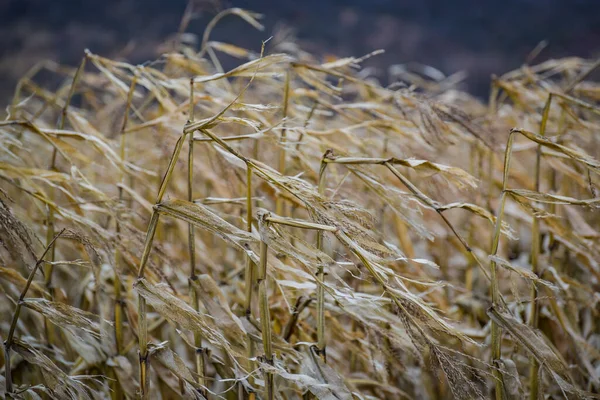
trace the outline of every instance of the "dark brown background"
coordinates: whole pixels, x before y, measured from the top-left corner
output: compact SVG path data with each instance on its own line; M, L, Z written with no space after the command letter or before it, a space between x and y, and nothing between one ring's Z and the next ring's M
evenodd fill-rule
M189 31L200 34L216 9L233 5L264 13L267 32L261 33L234 18L224 19L215 32L214 38L258 49L262 40L270 36L275 26L283 24L295 28L296 35L304 48L318 54L361 55L378 48L385 48L387 53L371 61L371 65L379 68L379 74L385 79L387 65L414 61L431 65L448 74L464 69L469 75L463 87L479 96L486 96L490 74L505 72L520 65L537 43L546 38L550 45L542 54L539 60L570 55L589 57L600 57L600 0L513 0L495 1L473 0L259 0L233 1L201 0L196 2L202 11L190 26ZM177 30L187 0L0 0L0 99L4 103L13 90L16 80L36 61L47 58L76 65L86 47L101 55L125 58L132 62L142 62L160 55L160 45Z

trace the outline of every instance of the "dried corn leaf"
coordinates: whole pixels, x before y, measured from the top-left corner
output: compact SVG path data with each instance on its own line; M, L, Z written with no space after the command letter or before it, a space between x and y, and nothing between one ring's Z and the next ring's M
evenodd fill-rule
M558 289L555 285L550 282L540 278L534 273L530 270L524 268L510 263L500 257L491 254L488 258L490 261L494 262L498 265L512 272L516 273L520 276L536 284L542 285L556 292Z
M198 297L205 307L208 313L213 319L215 324L223 333L227 337L233 342L243 345L246 335L243 325L239 318L232 313L225 297L213 279L205 274L197 275L197 279L191 280Z
M205 397L200 394L199 390L204 390L205 388L198 384L196 376L186 365L183 359L182 359L175 353L168 348L165 343L154 346L150 346L149 351L152 357L159 362L181 380L186 382L193 389L187 391L187 394L197 399L205 399Z
M58 326L72 326L83 330L98 338L102 335L99 322L96 322L97 316L66 304L62 303L49 301L42 298L27 298L22 301L23 305L43 315Z
M439 206L438 209L442 211L452 209L459 208L467 210L483 218L488 220L494 227L496 223L496 217L491 213L487 210L482 207L469 203L458 203L451 203ZM502 232L510 239L515 240L517 239L515 231L511 227L506 221L502 221Z
M600 202L600 198L589 199L587 200L582 200L564 196L546 193L537 192L524 189L506 189L507 193L523 197L529 200L534 201L551 204L561 204L593 206L597 206Z
M191 223L198 227L212 232L233 245L245 248L245 244L256 243L257 237L251 233L242 230L232 225L215 214L209 208L199 204L180 200L173 200L164 202L155 206L160 213Z
M232 344L240 346L240 343L232 343L227 340L224 335L214 328L210 316L203 315L193 309L185 302L179 298L168 292L164 286L156 286L149 283L144 279L138 279L135 284L135 291L146 300L147 304L151 306L164 318L178 324L185 329L192 331L201 333L203 338L209 341L211 344L228 352L233 352Z
M52 396L60 399L87 400L91 400L94 398L93 391L74 377L69 376L65 373L45 355L25 342L16 340L10 347L25 359L29 363L37 366L40 368L44 378L45 384Z
M570 381L568 367L563 359L546 343L546 339L543 338L540 333L529 326L522 323L507 312L491 307L487 312L490 317L503 329L510 333L518 343L525 347L530 354L545 368L551 373L555 374L565 380Z
M13 284L20 290L24 289L27 279L25 278L15 270L7 268L0 267L0 279L4 280ZM36 282L32 282L29 290L31 291L30 293L36 294L41 297L46 291Z

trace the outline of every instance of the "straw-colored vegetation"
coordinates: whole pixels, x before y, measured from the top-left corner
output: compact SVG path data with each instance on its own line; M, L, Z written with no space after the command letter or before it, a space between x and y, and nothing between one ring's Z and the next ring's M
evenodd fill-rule
M240 17L259 30L258 15L234 8L219 15L208 27L198 50L183 46L146 65L130 65L87 52L77 70L44 62L23 77L0 125L0 236L1 330L4 347L1 383L7 398L188 398L449 399L594 398L600 387L599 265L600 257L597 183L599 179L600 86L588 78L599 63L573 58L528 65L492 80L489 105L453 88L454 77L441 78L425 69L403 73L403 83L384 87L361 71L362 58L345 58L324 64L279 36L251 51L211 40L210 29L222 18ZM43 87L40 72L63 80L58 88ZM219 57L238 57L240 66L224 72Z

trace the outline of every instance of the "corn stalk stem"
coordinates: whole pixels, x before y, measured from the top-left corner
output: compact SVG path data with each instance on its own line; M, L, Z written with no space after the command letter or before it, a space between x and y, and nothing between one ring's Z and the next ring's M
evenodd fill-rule
M318 346L317 350L322 357L323 361L326 361L326 355L325 351L326 345L324 331L325 333L324 308L324 266L320 264L317 271L317 330ZM303 229L313 229L317 230L317 249L322 251L323 231L337 232L339 228L332 226L319 224L301 220L289 218L278 217L268 213L262 216L262 220L269 223L273 223ZM324 162L322 165L326 165Z
M245 302L244 304L246 317L251 320L252 314L252 305L253 289L256 272L256 267L250 256L247 255L245 269L245 284L244 288L245 292ZM252 180L252 166L246 163L246 230L251 233L252 229L253 215ZM255 356L255 343L248 335L248 348L247 346L249 365L249 370L254 370L254 362L252 360ZM249 378L249 384L253 385L253 379L251 375ZM254 393L248 393L249 398L255 397Z
M279 154L278 171L283 175L285 175L286 165L286 148L285 150L287 135L287 133L284 122L284 126L281 132ZM289 98L290 84L290 78L291 72L288 70L286 73L284 85L283 113L283 120L287 119ZM276 214L283 215L283 198L279 195L276 200Z
M79 81L81 74L85 67L87 59L87 54L83 59L75 73L64 105L62 109L58 127L59 130L63 130L65 125L69 107L78 81ZM50 262L44 269L46 287L51 288L52 283L53 263L55 260L55 249L53 245L50 250L49 257ZM47 222L48 226L47 233L47 245L51 241L55 234L54 221L54 210L50 206L48 209ZM51 158L50 169L51 171L55 171L58 151L57 147L54 146ZM50 195L54 202L55 200L55 192L52 187ZM52 295L52 290L49 291Z
M496 256L498 251L505 206L507 195L507 188L509 175L510 163L515 132L511 131L507 142L504 159L503 178L502 193L496 216L496 221L493 239L491 249L491 255ZM496 400L500 400L504 399L504 391L503 378L501 373L497 368L501 358L501 331L499 325L492 319L491 323L492 367L492 372L495 382L495 394ZM497 264L493 259L490 263L491 277L491 292L492 306L496 308L500 306L500 293L497 274Z
M148 334L147 313L146 300L141 296L139 296L138 311L139 318L138 323L139 359L139 370L140 398L143 400L148 399L148 376L147 372L148 364Z
M122 285L118 270L121 259L121 254L118 248L115 251L114 290L115 294L114 315L114 323L116 351L118 355L122 354L123 346L123 303L121 286ZM128 126L129 114L131 107L134 93L138 78L137 70L132 79L128 93L120 135L120 159L123 164L126 158L126 137L125 132ZM117 208L116 226L115 227L118 236L120 232L120 208ZM123 207L124 192L121 185L118 189L119 197L119 205ZM120 179L121 184L124 185L125 175L122 171ZM120 390L119 382L115 382L115 387Z
M166 171L162 179L155 202L155 207L153 210L147 231L143 252L140 261L138 272L138 279L142 279L144 276L145 269L151 250L159 219L159 213L156 209L156 205L160 203L164 195L183 145L187 133L183 133L178 140L170 160ZM138 323L140 378L140 399L147 399L148 393L147 383L148 343L148 329L145 298L138 294Z
M268 249L266 238L262 238L260 245L260 264L257 273L258 288L260 315L263 346L265 361L269 364L273 364L272 342L270 316L270 312L268 298L267 269ZM269 400L273 400L274 396L274 385L273 374L269 371L265 371L265 398ZM261 225L261 231L268 229L269 222L262 217L259 221Z
M61 115L58 125L58 130L63 130L65 125L69 107L78 81L85 67L87 54L82 60L73 77L65 103L61 111ZM54 291L52 287L52 281L55 257L55 247L52 246L49 253L49 262L44 268L45 285L49 292L50 298L54 298ZM46 244L50 243L55 234L55 217L53 207L48 207L46 221L47 221ZM48 344L52 345L55 341L53 328L45 316L44 319L44 325ZM56 171L57 167L56 163L57 161L58 149L55 145L53 148L49 171ZM56 191L54 187L49 187L49 193L50 199L56 203Z
M470 173L474 176L476 176L477 166L477 157L479 154L479 150L476 142L470 146ZM467 290L471 291L473 287L473 276L474 264L471 260L467 267L465 275L465 286ZM474 243L475 233L475 226L472 220L469 224L469 230L467 240L469 247Z
M324 308L324 265L320 263L317 269L317 278L318 280L316 289L317 305L317 352L324 362L327 362L326 351L325 326ZM318 184L318 193L323 196L325 191L325 176L327 165L326 161L331 153L328 149L325 153L322 158L319 171ZM319 251L323 250L324 231L322 230L317 231L316 246Z
M188 247L190 262L190 275L188 283L188 288L190 295L190 300L192 308L199 313L199 300L192 281L197 280L196 269L195 246L195 228L193 224L189 222L188 227ZM205 373L204 350L202 343L202 336L200 332L194 331L195 361L196 372L198 375L198 384L205 387ZM194 176L193 172L194 156L194 141L193 132L188 135L188 175L187 183L188 201L193 202L193 182ZM194 96L194 78L190 79L189 123L193 123L195 119L194 112L195 105Z
M144 400L148 398L148 390L147 386L148 382L147 375L148 353L148 333L147 310L145 298L138 294L138 331L139 353L139 370L140 398ZM144 249L140 263L140 268L138 272L138 279L143 278L144 269L148 259L156 231L160 214L154 210L148 227Z
M41 256L39 257L29 275L26 283L19 297L13 316L7 337L4 343L5 351L5 393L9 394L13 392L13 388L11 370L10 350L13 343L15 332L23 302L35 275L40 265L43 263L46 256L50 252L58 238L64 233L65 229L64 228L50 240Z
M539 220L534 214L532 226L531 263L532 272L539 276L540 274L539 264L540 244L541 240L539 226ZM530 388L530 392L529 396L530 400L537 400L539 392L539 377L538 379L539 364L535 357L530 357L529 380ZM539 311L538 292L534 282L531 285L531 295L529 324L532 328L537 329L539 320ZM541 173L540 169L542 149L542 145L538 143L536 151L536 155L534 171L535 180L534 189L536 192L540 192L540 177ZM546 127L553 95L550 93L543 110L540 128L540 136L545 136Z

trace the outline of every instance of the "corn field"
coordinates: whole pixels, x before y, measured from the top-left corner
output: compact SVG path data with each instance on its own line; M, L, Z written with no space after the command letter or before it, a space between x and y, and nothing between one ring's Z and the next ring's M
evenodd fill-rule
M570 58L528 65L492 79L487 103L455 89L455 77L429 74L428 69L402 70L397 81L386 87L365 73L360 64L380 51L358 58L341 58L325 63L284 38L274 37L251 50L212 40L210 31L223 18L243 18L251 29L262 29L258 14L236 8L223 11L208 25L198 49L179 44L155 61L135 66L86 51L77 69L45 61L23 75L0 127L0 334L4 343L0 384L4 398L45 399L523 399L598 398L600 387L600 228L598 186L600 170L600 84L591 80L599 61ZM236 58L238 66L224 71L221 58Z

